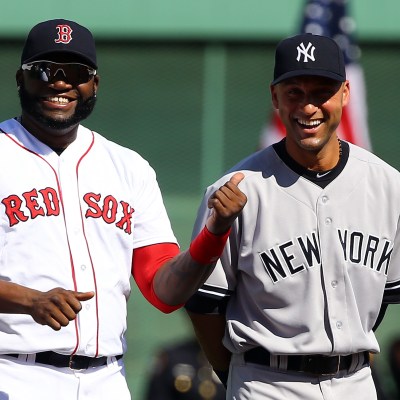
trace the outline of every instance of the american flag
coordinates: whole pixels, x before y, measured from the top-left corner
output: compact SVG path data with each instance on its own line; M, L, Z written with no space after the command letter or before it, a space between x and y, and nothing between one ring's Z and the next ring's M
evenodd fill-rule
M350 102L343 110L342 119L337 132L339 137L366 149L371 150L371 146L368 129L366 93L363 70L359 62L361 51L355 41L355 22L348 14L348 0L306 0L300 32L317 34L331 37L337 42L343 51L346 67L346 74L350 84ZM262 148L278 141L285 136L285 129L276 112L272 112L271 118L267 123L260 137L260 147Z

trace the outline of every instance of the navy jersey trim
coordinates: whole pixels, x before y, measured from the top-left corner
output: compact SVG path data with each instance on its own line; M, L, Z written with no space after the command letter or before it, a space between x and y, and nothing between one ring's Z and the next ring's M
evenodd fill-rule
M273 144L273 148L284 163L293 171L299 175L323 188L324 188L338 176L343 170L347 163L349 156L350 150L349 145L347 142L340 140L342 152L341 156L337 165L331 170L322 172L309 170L305 168L299 164L293 159L290 156L287 152L285 144L285 138L278 142Z
M387 283L386 283L385 287L385 291L388 290L390 290L400 288L400 280L398 281Z
M400 303L400 280L397 280L397 281L386 283L384 292L383 301L384 304L396 304Z
M383 304L382 303L381 308L374 326L373 329L374 333L377 330L383 319L387 310L388 304Z
M223 298L223 300L218 300L201 296L195 294L192 298L191 297L185 305L185 309L193 313L204 314L212 314L225 315L228 301L228 298Z
M229 290L212 286L210 285L204 284L195 295L191 297L185 305L186 309L191 312L203 314L225 314L227 305L230 298L231 293Z
M217 287L210 285L206 284L202 284L204 285L199 289L199 292L203 294L205 296L218 299L223 297L230 296L230 292L228 289L224 288Z

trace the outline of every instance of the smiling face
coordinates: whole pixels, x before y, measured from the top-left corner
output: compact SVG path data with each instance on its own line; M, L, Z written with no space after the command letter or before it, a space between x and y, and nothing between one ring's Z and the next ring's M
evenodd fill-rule
M323 154L329 157L330 153L337 150L336 130L340 122L343 108L349 102L349 82L340 82L327 78L315 76L301 76L285 80L278 84L271 87L272 101L274 106L279 112L280 117L286 129L286 147L289 154L298 162L307 167L310 158Z
M22 110L22 123L26 129L40 140L52 147L64 148L75 139L77 127L81 121L89 116L93 110L95 103L95 94L97 90L99 77L91 75L88 81L82 83L72 80L66 68L67 73L59 71L47 81L39 79L29 70L18 70L17 75L17 82L20 88L19 93ZM60 63L83 62L73 56L51 54L46 56L46 60Z

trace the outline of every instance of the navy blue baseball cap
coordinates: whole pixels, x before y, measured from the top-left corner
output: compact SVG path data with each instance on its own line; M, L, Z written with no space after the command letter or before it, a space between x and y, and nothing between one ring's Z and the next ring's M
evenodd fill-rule
M92 33L86 28L76 22L63 19L55 19L42 22L34 26L29 33L24 46L21 57L21 65L30 62L37 60L44 59L47 54L54 53L69 53L79 56L85 64L97 69L97 64L95 42Z
M276 46L275 59L274 78L271 85L274 85L286 79L299 76L320 76L330 78L342 82L346 80L345 66L343 53L338 44L331 38L324 36L308 33L297 35L283 40Z

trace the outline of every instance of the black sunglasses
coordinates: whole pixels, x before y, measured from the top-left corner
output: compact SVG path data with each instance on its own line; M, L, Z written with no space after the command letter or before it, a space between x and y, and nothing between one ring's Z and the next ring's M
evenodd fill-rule
M44 60L39 60L30 63L22 64L21 69L27 72L31 78L45 82L50 82L56 79L57 74L61 72L64 76L60 79L66 81L71 84L77 85L89 82L97 73L96 70L86 65L78 63L60 63Z

